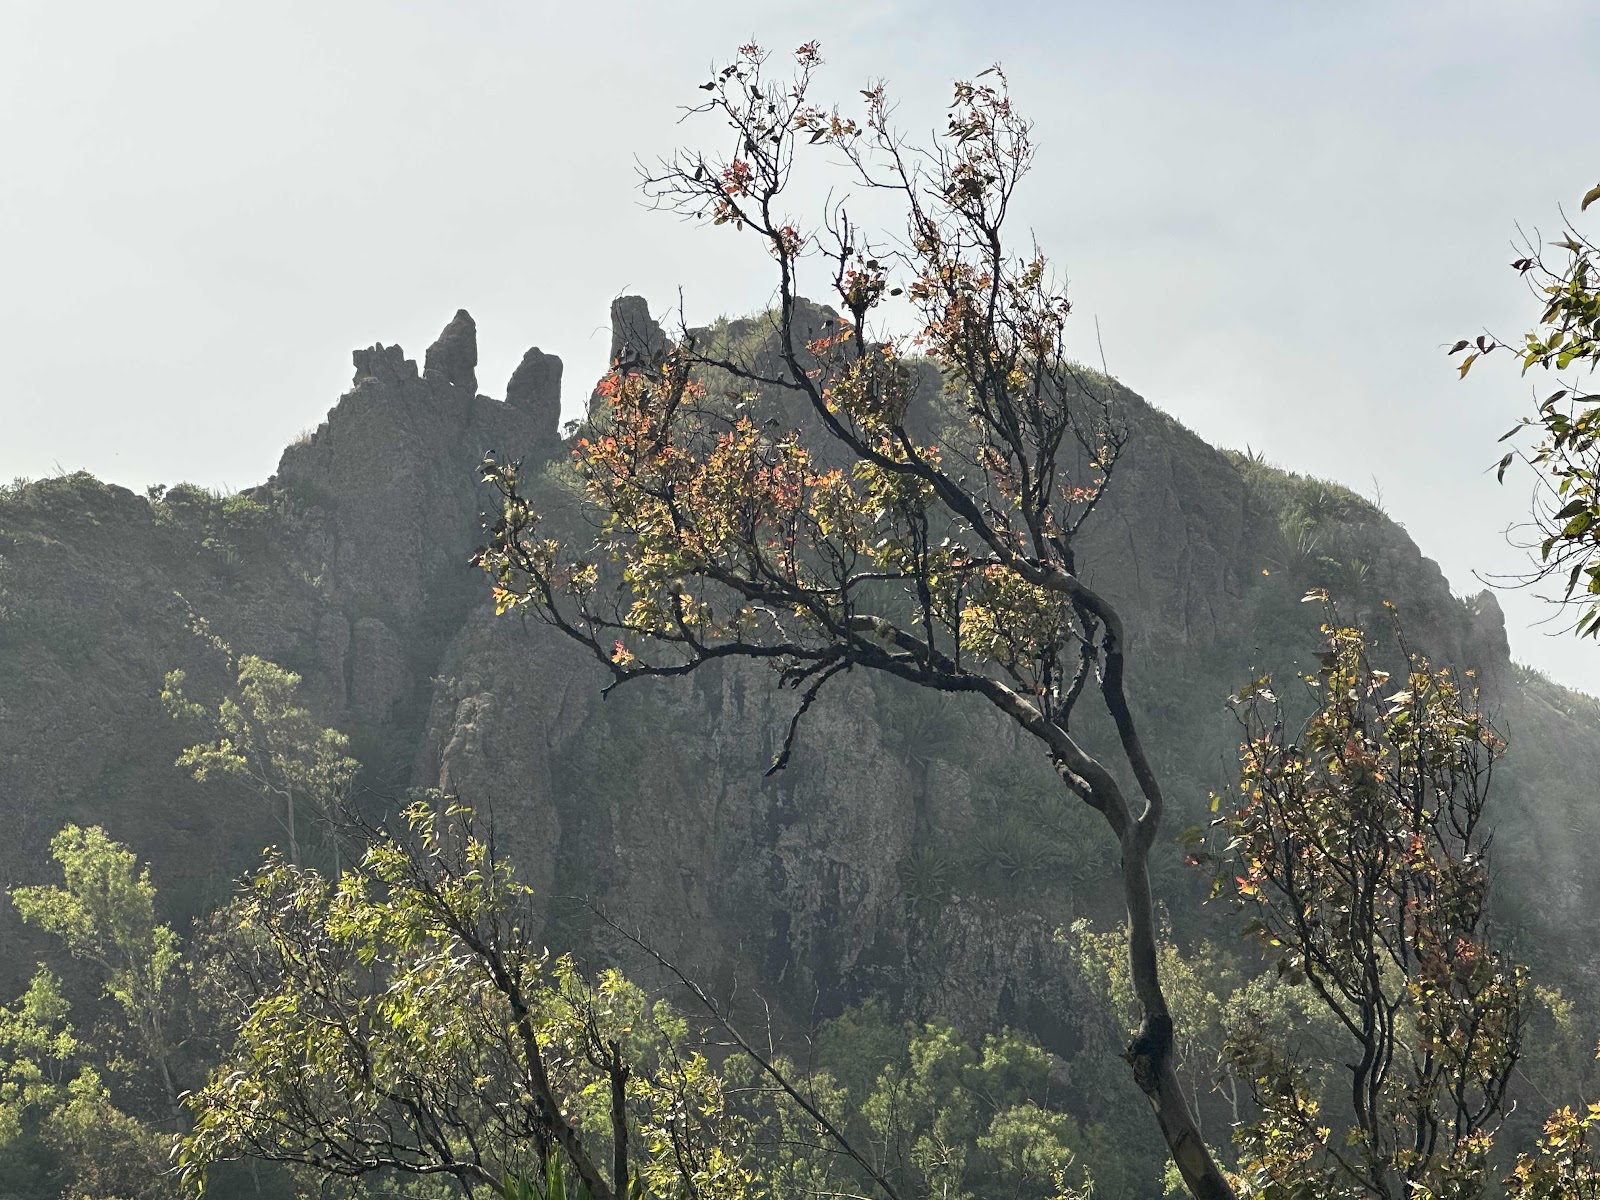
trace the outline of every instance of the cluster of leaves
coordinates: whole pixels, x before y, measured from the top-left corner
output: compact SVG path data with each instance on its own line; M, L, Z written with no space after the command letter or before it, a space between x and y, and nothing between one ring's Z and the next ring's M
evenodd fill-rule
M729 1060L727 1083L751 1129L751 1146L760 1163L760 1175L773 1197L860 1194L877 1186L901 1197L966 1199L1002 1194L1024 1200L1085 1200L1092 1190L1082 1165L1084 1138L1075 1119L1062 1109L1064 1066L1030 1040L1008 1031L988 1036L975 1047L948 1026L890 1022L876 1005L848 1011L825 1026L815 1048L821 1068L801 1075L783 1059L776 1066L802 1083L809 1098L867 1158L865 1166L817 1142L813 1120L775 1089L765 1085L750 1060Z
M110 840L99 827L84 829L69 824L52 840L52 856L63 871L63 884L16 888L11 898L25 921L58 936L73 957L94 964L102 974L105 994L119 1007L141 1043L145 1056L160 1070L168 1103L176 1109L177 1091L168 1066L174 1050L168 1033L179 954L175 932L155 918L155 891L147 868L139 869L133 854Z
M1532 426L1540 439L1536 447L1521 456L1540 473L1533 516L1538 533L1537 566L1531 579L1556 578L1563 584L1562 600L1580 606L1575 631L1581 636L1600 637L1600 395L1586 389L1584 381L1600 363L1600 248L1569 222L1562 238L1544 247L1535 233L1511 266L1527 283L1542 308L1536 325L1518 341L1502 343L1487 335L1457 341L1448 353L1463 355L1458 370L1464 377L1478 358L1503 348L1520 362L1523 376L1535 368L1545 372L1573 372L1571 380L1538 403L1536 411L1502 436L1502 442ZM1496 472L1500 480L1519 453L1513 449L1500 458ZM1600 197L1600 187L1583 196L1580 212ZM1548 250L1560 251L1560 260L1545 261Z
M333 881L275 858L253 876L225 920L231 936L227 975L235 1009L247 1014L227 1062L187 1101L195 1122L182 1151L184 1170L195 1179L218 1161L241 1156L298 1165L325 1179L390 1174L446 1178L502 1197L548 1178L552 1160L593 1198L678 1194L681 1188L709 1198L741 1196L749 1184L726 1113L721 1081L704 1055L692 1050L685 1024L613 971L586 980L569 958L553 958L535 942L528 896L462 807L437 805L436 799L409 808L410 840L376 837L359 863Z
M285 836L290 863L304 864L303 833L308 821L323 836L336 860L339 852L336 830L360 764L349 755L347 735L319 723L299 695L300 676L254 654L234 658L231 648L198 624L202 638L221 656L235 686L211 708L191 698L186 691L187 675L181 668L168 672L161 696L171 716L203 731L206 740L187 747L176 764L199 781L226 780L236 783L270 807Z
M1477 1194L1521 1043L1525 979L1489 942L1485 912L1488 878L1483 808L1502 743L1449 673L1412 656L1400 687L1372 663L1364 634L1329 622L1321 672L1304 680L1319 696L1319 708L1298 738L1285 734L1281 706L1268 678L1252 681L1233 701L1244 728L1239 805L1221 817L1234 892L1262 943L1278 952L1281 973L1307 982L1343 1032L1350 1064L1348 1136L1335 1136L1301 1066L1267 1039L1235 1038L1232 1053L1250 1075L1265 1117L1237 1132L1247 1160L1242 1172L1248 1193L1270 1196L1464 1196Z
M66 826L53 841L51 854L63 873L62 883L15 889L10 896L25 921L60 938L71 959L97 982L109 1007L108 1021L88 1036L75 1028L61 977L42 965L13 1007L0 1006L0 1178L9 1177L22 1193L49 1187L71 1196L118 1196L133 1200L166 1200L179 1192L166 1160L177 1125L176 1067L182 966L173 930L155 919L154 887L131 853L97 829Z
M1600 1194L1600 1104L1590 1103L1581 1114L1566 1106L1551 1116L1544 1126L1544 1133L1533 1153L1521 1155L1513 1174L1505 1181L1507 1200L1598 1200Z
M167 1157L172 1135L127 1112L114 1101L105 1071L95 1063L105 1057L74 1028L59 978L42 968L13 1007L0 1007L0 1188L17 1195L117 1196L130 1200L169 1200L179 1192L168 1171Z

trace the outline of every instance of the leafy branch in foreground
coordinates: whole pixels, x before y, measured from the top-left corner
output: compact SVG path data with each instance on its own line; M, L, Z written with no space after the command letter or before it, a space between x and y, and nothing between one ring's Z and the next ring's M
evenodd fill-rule
M195 1120L180 1157L188 1178L202 1181L209 1165L239 1156L309 1168L316 1178L408 1176L451 1179L466 1192L518 1198L557 1173L594 1200L688 1193L710 1200L741 1195L747 1183L717 1077L704 1055L689 1051L686 1026L663 1004L653 1004L615 971L586 980L569 958L552 959L533 939L528 895L463 808L416 803L407 813L413 837L403 841L376 836L362 861L333 882L276 858L250 878L224 929L234 1007L246 1016L228 1061L187 1101Z
M1510 266L1525 280L1542 309L1536 325L1517 342L1501 343L1486 334L1454 343L1449 355L1463 354L1458 370L1463 378L1478 359L1503 347L1520 361L1523 376L1536 367L1545 372L1574 372L1571 378L1537 404L1534 415L1525 417L1501 438L1502 443L1530 426L1538 429L1539 445L1521 456L1539 473L1532 514L1538 555L1534 569L1524 582L1532 583L1553 577L1562 582L1562 601L1581 608L1574 630L1581 636L1600 637L1600 395L1586 389L1586 380L1600 364L1600 248L1569 221L1561 239L1543 245L1535 232ZM1496 464L1499 480L1519 454L1511 449ZM1583 196L1580 212L1600 198L1600 186ZM1561 252L1556 262L1545 259L1551 250Z
M110 839L101 828L67 825L51 842L52 857L61 870L61 883L14 888L9 895L24 921L59 938L76 966L109 1001L100 1020L84 1021L95 1009L73 1012L68 993L84 994L41 964L21 998L10 1007L0 1006L0 1174L19 1195L123 1196L131 1200L165 1200L179 1193L167 1157L182 1116L179 1104L185 970L173 930L156 919L155 888L131 851Z
M1545 1123L1543 1136L1532 1153L1520 1156L1515 1171L1505 1182L1509 1200L1600 1200L1600 1104L1590 1103L1580 1114L1569 1107L1560 1108Z
M1231 1051L1251 1078L1265 1116L1237 1130L1245 1194L1407 1200L1416 1196L1465 1198L1482 1194L1491 1139L1506 1112L1507 1085L1521 1049L1525 976L1492 947L1486 919L1489 833L1483 817L1493 771L1504 745L1477 709L1475 693L1407 651L1408 673L1400 682L1372 664L1365 636L1329 618L1320 674L1306 677L1319 706L1298 737L1285 732L1283 708L1270 680L1261 677L1232 700L1244 730L1240 804L1218 820L1228 837L1233 887L1254 931L1279 957L1280 972L1308 983L1341 1030L1349 1079L1344 1101L1330 1113L1307 1084L1305 1068L1268 1039L1236 1035ZM1341 1111L1351 1122L1347 1132L1330 1129Z
M695 113L733 131L726 155L684 150L647 174L646 191L664 209L753 236L775 272L776 303L763 344L742 347L688 331L658 354L624 353L599 388L601 404L573 455L594 540L550 537L511 464L490 459L483 470L503 502L476 561L493 578L498 609L534 614L589 650L619 685L638 678L681 676L717 660L768 661L800 700L772 769L787 763L802 716L841 672L865 668L992 705L1029 736L1070 793L1105 818L1128 912L1131 976L1141 1019L1126 1056L1188 1189L1201 1200L1233 1195L1195 1125L1172 1068L1173 1023L1159 977L1149 859L1166 804L1125 693L1129 646L1116 605L1085 581L1076 536L1097 508L1127 440L1106 384L1075 367L1064 344L1070 303L1039 250L1012 251L1006 221L1034 153L1030 124L1016 111L998 68L956 85L946 133L932 146L912 149L891 126L885 90L869 87L860 119L815 103L810 90L821 57L814 42L797 50L794 78L773 78L762 50L749 45L710 81ZM813 229L784 211L786 189L810 146L842 157L858 186L899 206L906 223L898 237L875 238L836 203ZM1116 730L1116 759L1102 761L1071 728L1076 709L1093 696ZM913 355L936 367L954 429L929 429ZM827 289L839 310L819 310L800 298L804 278Z

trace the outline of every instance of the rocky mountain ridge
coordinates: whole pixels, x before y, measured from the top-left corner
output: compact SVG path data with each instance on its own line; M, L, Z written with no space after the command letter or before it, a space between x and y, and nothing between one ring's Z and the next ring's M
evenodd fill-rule
M1075 919L1114 920L1101 830L1059 799L1042 765L989 713L853 676L813 711L790 769L763 777L793 699L749 664L624 690L601 702L596 672L546 628L492 615L483 581L466 566L484 502L474 471L486 450L517 458L559 499L561 360L533 348L498 399L478 394L475 326L463 310L417 364L394 345L355 351L353 383L314 434L287 449L271 481L230 498L179 485L144 496L79 475L10 488L0 499L0 818L14 834L0 850L0 882L38 879L48 839L65 820L100 823L151 861L164 899L180 915L213 905L271 837L271 822L222 785L198 785L172 768L184 740L158 700L164 672L182 665L198 690L223 688L220 662L191 629L197 616L236 647L299 671L322 719L352 733L369 806L392 809L406 788L440 786L493 813L504 845L542 897L552 943L616 952L579 898L593 901L725 990L761 990L797 1021L874 993L916 1013L987 1026L1016 1023L1060 1045L1076 985L1055 932ZM1404 531L1355 494L1215 450L1130 392L1119 392L1134 436L1082 553L1094 583L1120 603L1133 636L1133 691L1177 812L1171 832L1204 816L1209 791L1229 787L1234 730L1222 700L1255 667L1287 668L1316 649L1315 616L1297 602L1307 585L1325 583L1355 616L1376 619L1383 599L1398 604L1413 642L1437 662L1475 671L1512 742L1500 868L1517 892L1506 923L1571 939L1594 933L1598 876L1583 854L1600 766L1600 721L1586 700L1515 669L1492 593L1461 602ZM642 299L613 305L614 349L647 358L665 342ZM1196 887L1171 846L1158 879L1179 930L1193 928ZM11 913L0 915L0 962L19 964L0 984L14 991L29 958Z

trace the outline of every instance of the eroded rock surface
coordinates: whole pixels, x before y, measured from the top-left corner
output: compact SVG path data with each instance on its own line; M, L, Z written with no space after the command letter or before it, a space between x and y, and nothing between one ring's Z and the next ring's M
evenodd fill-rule
M611 340L610 361L616 362L620 359L632 365L647 367L657 363L668 349L669 339L660 324L652 317L648 303L643 297L630 295L619 297L613 301L611 308Z
M1014 1022L1064 1046L1075 984L1055 931L1076 919L1116 920L1113 850L1092 823L1056 858L1029 858L1039 823L1060 820L1043 763L1009 726L980 707L938 700L855 673L843 676L807 718L790 768L765 774L795 701L761 665L737 664L600 696L601 672L543 625L494 616L467 557L480 538L477 465L488 450L537 465L559 452L560 359L528 350L499 400L476 394L476 330L461 311L426 355L423 372L395 345L355 351L353 383L313 434L285 451L274 479L239 502L179 488L153 500L82 477L42 482L0 498L0 816L10 836L0 851L0 882L36 882L50 835L66 820L97 821L151 859L163 897L178 915L213 905L272 834L271 820L236 792L187 780L171 766L185 740L158 700L163 674L182 665L200 695L224 686L222 666L190 629L197 614L242 653L260 653L301 673L320 716L354 735L372 797L397 806L409 786L439 786L494 814L501 843L543 899L547 934L555 943L623 955L576 897L644 930L719 987L760 988L797 1022L870 993L896 998L908 1012L985 1025ZM1600 886L1570 829L1591 821L1600 716L1590 701L1514 669L1493 596L1461 602L1404 531L1364 502L1223 455L1130 392L1117 392L1129 446L1082 548L1087 575L1123 607L1133 637L1132 688L1173 807L1172 831L1205 818L1209 790L1228 786L1237 729L1221 701L1255 667L1289 668L1316 649L1315 616L1297 602L1313 582L1330 586L1351 615L1370 620L1394 599L1416 644L1439 663L1476 671L1499 722L1513 737L1498 850L1505 875L1541 873L1516 918L1532 928L1561 926L1563 943L1600 931ZM650 362L668 344L643 299L624 297L612 308L614 350ZM1189 878L1166 843L1159 881L1181 918ZM919 420L935 421L938 378L921 367ZM0 961L21 961L13 917L0 911ZM760 338L759 319L727 325L729 337ZM1315 522L1314 538L1295 539L1294 515ZM829 310L807 306L808 320L825 329Z
M445 384L464 389L469 395L477 392L476 370L478 358L476 325L469 313L463 309L458 311L425 355L424 379L431 384Z
M541 436L554 441L559 434L562 361L558 356L543 353L537 346L528 350L508 381L506 391L506 404L528 412Z

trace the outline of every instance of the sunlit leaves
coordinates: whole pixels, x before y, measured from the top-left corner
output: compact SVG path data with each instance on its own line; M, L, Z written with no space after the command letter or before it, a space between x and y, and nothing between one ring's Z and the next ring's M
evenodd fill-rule
M101 973L106 994L116 1002L154 1055L166 1053L162 1029L179 957L175 932L155 917L155 891L147 868L140 868L133 853L110 839L100 827L82 828L68 824L51 841L51 855L62 871L63 883L12 889L11 898L25 922L60 937L73 957L93 963Z
M1509 1200L1597 1200L1600 1195L1600 1104L1591 1103L1581 1113L1569 1107L1558 1109L1545 1123L1543 1134L1534 1150L1519 1157L1515 1170L1504 1182Z
M1263 677L1242 688L1232 702L1245 728L1238 806L1218 819L1235 876L1232 889L1255 935L1280 957L1280 971L1292 979L1307 978L1345 1031L1353 1068L1354 1119L1346 1152L1334 1153L1298 1073L1267 1044L1247 1047L1265 1117L1239 1134L1252 1160L1243 1172L1255 1195L1300 1179L1306 1198L1389 1194L1397 1185L1430 1195L1475 1195L1521 1040L1524 976L1490 946L1484 924L1488 882L1483 805L1501 742L1451 675L1412 657L1403 681L1372 665L1367 640L1359 630L1329 624L1314 693L1319 707L1297 736L1285 731L1279 700Z
M1600 490L1596 487L1600 461L1600 397L1578 386L1600 361L1600 251L1571 224L1564 237L1542 246L1530 238L1526 253L1511 265L1530 284L1542 307L1535 328L1505 348L1520 361L1523 375L1536 367L1549 372L1575 372L1577 376L1538 405L1533 416L1527 418L1505 436L1510 437L1525 425L1537 428L1538 444L1521 455L1539 473L1540 487L1535 497L1533 519L1539 534L1533 578L1553 577L1562 586L1561 599L1578 607L1575 631L1581 636L1600 636ZM1471 347L1473 351L1459 365L1463 377L1476 359L1501 348L1501 344L1481 335L1472 342L1458 341L1448 352L1453 355ZM1500 481L1519 454L1515 450L1503 456L1494 468ZM1600 192L1593 189L1583 197L1580 212L1586 210ZM1547 264L1545 257L1551 250L1561 252L1558 260Z
M1074 637L1069 614L1065 612L1059 598L1044 588L1025 581L1014 572L991 565L972 584L962 614L963 634L974 653L1006 664L1020 674L1026 674L1037 689L1049 667L1060 659L1063 646Z
M91 1069L82 1059L83 1047L68 1020L70 1006L62 993L60 979L43 967L33 977L22 997L11 1007L0 1006L0 1148L9 1146L22 1136L25 1123L66 1104L70 1082Z
M570 1170L575 1161L562 1129L576 1129L580 1149L592 1137L591 1161L609 1161L614 1083L624 1090L636 1175L649 1195L676 1195L685 1187L711 1200L735 1200L749 1185L737 1139L725 1124L721 1079L691 1043L684 1021L612 970L587 977L570 958L552 957L531 939L528 894L460 806L418 804L409 809L410 840L376 839L360 863L333 881L278 859L253 876L228 918L233 984L244 1006L238 1040L228 1060L188 1102L195 1119L182 1156L187 1173L198 1178L211 1163L242 1155L310 1165L326 1173L357 1175L379 1170L450 1175L476 1185L545 1177L549 1153L559 1153Z
M806 1086L821 1108L881 1165L903 1200L970 1200L998 1194L1022 1200L1086 1200L1091 1192L1080 1155L1086 1140L1076 1120L1060 1108L1050 1086L1058 1064L1039 1046L1013 1031L992 1034L977 1043L944 1024L894 1024L870 1003L825 1025L817 1042L821 1070L809 1071ZM776 1196L867 1195L871 1182L847 1161L818 1145L815 1129L800 1112L775 1105L750 1086L749 1065L733 1063L728 1070L757 1143L767 1147L761 1173Z
M300 676L253 654L234 660L224 644L217 642L235 678L235 687L210 709L187 695L187 675L181 668L167 674L161 699L175 718L204 730L207 739L185 748L176 764L200 781L232 779L270 806L283 829L291 861L301 862L305 820L317 821L325 834L330 830L360 766L348 753L348 737L317 722L300 693Z
M11 897L24 921L59 938L76 964L112 1003L80 1035L73 1027L61 979L41 966L18 1003L0 1008L0 1149L15 1149L11 1142L43 1144L61 1165L70 1195L114 1195L154 1200L176 1194L176 1182L165 1175L171 1129L130 1114L144 1109L137 1097L149 1087L176 1110L177 1093L171 1061L180 1038L172 1032L178 1017L177 990L181 969L176 934L155 916L155 889L133 854L99 829L66 825L52 841L51 854L61 872L62 883L12 889Z

